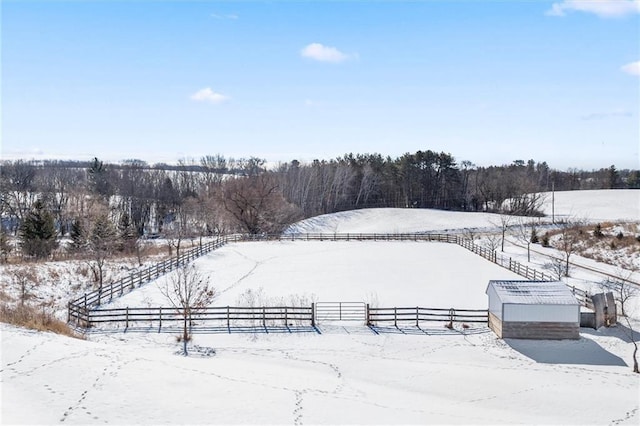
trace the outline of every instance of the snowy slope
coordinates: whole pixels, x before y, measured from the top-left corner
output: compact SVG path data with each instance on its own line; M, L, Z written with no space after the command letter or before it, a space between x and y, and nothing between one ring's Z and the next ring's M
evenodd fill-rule
M459 212L428 209L410 209L381 208L377 209L366 209L327 214L304 220L290 227L286 232L309 233L319 232L332 233L402 233L425 232L442 232L467 228L477 228L496 227L491 222L499 223L498 215L482 213Z
M559 217L573 217L593 222L622 220L640 222L640 190L626 189L624 190L599 190L577 191L564 191L552 193L545 193L545 202L542 210L549 217L552 213L552 205L555 205L555 214Z
M638 379L623 362L629 351L620 334L586 333L580 341L500 341L490 332L465 336L434 330L431 335L376 334L357 329L321 334L197 335L195 343L202 348L217 348L215 356L175 356L176 345L171 335L122 333L92 336L92 341L71 340L55 335L29 332L2 325L2 424L419 424L638 424Z
M442 232L469 229L495 229L500 222L499 215L486 213L457 212L428 209L405 209L382 208L378 209L366 209L323 215L304 220L290 227L286 232L311 233L317 232L340 233L401 233L424 232ZM553 198L550 192L543 195L544 201L542 210L548 217L541 221L550 221L553 209L556 219L571 217L593 222L623 220L640 222L640 190L595 190L593 191L574 191L556 192Z

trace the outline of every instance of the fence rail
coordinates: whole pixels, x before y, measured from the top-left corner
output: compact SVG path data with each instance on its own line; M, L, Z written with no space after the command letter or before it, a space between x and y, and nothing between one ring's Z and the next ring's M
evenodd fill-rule
M205 326L231 327L254 326L268 327L273 326L315 326L314 311L314 306L307 307L282 306L278 307L205 307L192 310L186 314L175 308L171 307L127 308L82 310L78 311L79 326L90 328L103 324L122 325L126 329L134 325L143 325L161 330L164 324L168 323L185 322L185 316L190 328Z
M112 283L105 285L101 288L85 294L79 298L71 301L68 306L69 312L68 321L81 309L89 310L113 299L121 296L144 284L168 273L180 266L188 263L222 246L231 241L236 241L240 238L236 236L225 236L212 241L208 242L186 251L178 256L166 260L145 269L136 271L126 277Z
M372 308L367 305L367 324L370 325L387 322L393 322L396 327L400 323L412 323L418 326L422 322L435 321L453 323L453 322L472 323L488 323L488 310L469 309L441 308L405 307L383 308Z
M126 331L129 327L142 326L160 330L170 324L181 325L186 321L191 330L206 327L219 327L231 329L238 327L295 327L306 326L315 328L319 321L316 315L317 305L313 302L311 306L241 307L236 306L206 307L192 310L185 315L178 309L171 307L123 308L83 310L76 310L78 325L88 329L103 325L123 326ZM488 323L488 310L475 309L435 308L413 307L372 308L362 303L365 307L363 315L357 315L362 324L372 326L390 322L396 326L411 323L418 327L422 322L471 323ZM343 320L336 317L332 321Z

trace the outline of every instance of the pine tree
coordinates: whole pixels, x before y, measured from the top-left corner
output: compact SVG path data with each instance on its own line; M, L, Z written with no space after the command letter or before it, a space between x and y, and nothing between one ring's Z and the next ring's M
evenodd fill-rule
M129 214L125 212L121 216L118 227L120 239L122 240L121 249L122 250L127 253L130 253L134 250L138 236L135 228L133 224L130 219Z
M76 219L72 223L70 233L70 237L72 241L71 246L71 251L78 251L85 247L87 243L87 238L85 234L85 231L80 220Z
M25 219L21 225L19 234L21 241L21 246L23 251L26 255L38 258L43 258L48 257L57 246L57 234L53 217L41 200L37 200L34 204L32 210Z
M12 249L9 239L8 234L4 228L0 227L0 260L6 263L8 261L8 257Z

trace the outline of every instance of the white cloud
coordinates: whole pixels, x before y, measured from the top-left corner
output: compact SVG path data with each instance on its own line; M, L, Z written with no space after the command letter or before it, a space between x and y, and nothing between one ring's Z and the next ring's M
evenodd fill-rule
M626 73L632 75L636 76L640 76L640 61L636 61L625 65L621 67L621 70Z
M640 0L563 0L562 2L553 4L546 14L550 16L564 16L569 12L579 11L577 12L592 13L603 18L609 18L620 17L640 13Z
M591 113L586 115L581 116L581 119L587 121L598 120L602 120L614 118L628 118L634 115L629 111L619 109L614 111L606 112Z
M346 61L350 56L340 51L334 47L325 46L319 43L312 43L304 47L300 52L301 56L318 61L325 62L338 63Z
M215 104L219 104L224 102L230 99L229 97L219 93L214 92L212 89L207 87L196 92L190 96L191 100L202 102L207 102Z

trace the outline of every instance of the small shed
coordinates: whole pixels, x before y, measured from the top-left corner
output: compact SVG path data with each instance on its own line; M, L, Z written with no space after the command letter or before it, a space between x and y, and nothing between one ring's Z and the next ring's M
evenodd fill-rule
M580 307L579 303L569 288L561 282L513 281L492 281L488 285L486 292L488 296L489 310L489 327L501 338L544 339L578 339L580 324Z

